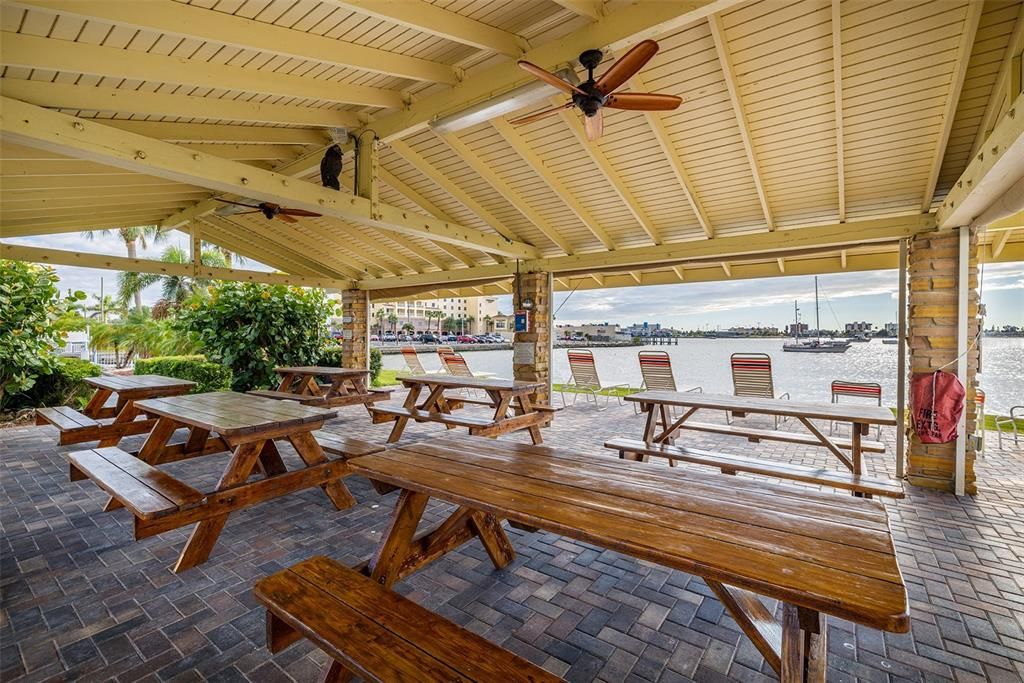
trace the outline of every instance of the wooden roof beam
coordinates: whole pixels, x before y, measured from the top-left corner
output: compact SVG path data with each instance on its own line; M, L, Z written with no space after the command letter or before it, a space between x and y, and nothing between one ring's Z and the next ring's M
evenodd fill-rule
M517 58L530 47L526 40L519 36L422 0L403 0L399 2L390 2L378 0L323 0L326 4L340 7L465 45Z
M1013 229L1009 229L1002 232L992 248L992 258L997 259L1003 251L1010 237L1014 231Z
M984 2L969 2L967 6L967 12L957 49L952 77L950 83L943 112L943 120L932 161L928 179L924 192L921 208L921 212L929 212L931 208L938 179L943 163L947 146L954 121L967 71L977 29L984 6Z
M128 89L104 88L73 84L0 78L0 88L5 96L42 107L132 114L232 120L259 123L325 127L357 127L362 125L361 119L352 112L310 107L270 104L248 101L140 91Z
M537 258L541 253L533 246L417 214L412 215L397 207L349 195L267 171L105 126L95 121L79 119L3 96L0 130L6 138L18 143L143 174L201 186L217 192L224 192L308 210L364 225L453 243L518 258Z
M226 89L254 93L396 109L405 105L401 92L255 69L132 50L2 31L0 35L0 62L4 65L152 82L159 82L201 88Z
M531 206L525 197L512 187L485 163L463 142L453 134L447 134L439 136L460 158L468 166L482 178L507 201L514 207L548 239L561 249L563 253L571 253L575 251L571 244L542 216Z
M769 201L764 186L750 131L750 127L740 93L725 34L724 26L720 16L715 14L708 17L709 25L739 130L755 186L769 231L775 230L775 224Z
M321 147L329 142L328 130L318 128L290 128L263 126L247 126L220 124L171 122L115 119L105 119L103 124L116 128L147 137L175 143L234 143L296 145Z
M1017 17L989 98L981 121L976 132L972 146L970 156L974 157L989 134L996 122L996 118L1002 111L1003 106L1011 104L1015 95L1011 90L1010 85L1013 81L1012 70L1015 59L1019 59L1024 46L1024 2L1019 7Z
M840 222L846 221L845 168L843 106L842 73L842 49L841 0L831 0L831 22L835 120L836 126L836 149L838 192L838 217Z
M564 185L544 163L536 152L532 150L520 134L504 118L497 118L490 122L513 149L578 218L590 232L602 242L607 249L616 249L615 243L595 218Z
M579 114L572 110L563 110L559 115L570 129L584 150L590 157L644 231L655 244L660 244L662 239L655 225L642 208L636 198L623 182L607 157L602 151L598 142L590 142L587 138L583 125L579 119Z
M150 210L133 214L99 218L91 216L85 216L72 220L35 220L23 225L12 225L0 221L0 237L20 237L56 234L72 232L98 230L131 226L151 225L159 222L162 214L158 211L154 212Z
M576 14L597 21L603 16L603 0L553 0L558 4Z
M451 66L278 26L194 5L187 5L169 0L148 0L144 2L125 2L117 0L98 0L87 2L72 0L15 0L12 5L136 28L263 52L404 78L453 85L459 80L456 70Z

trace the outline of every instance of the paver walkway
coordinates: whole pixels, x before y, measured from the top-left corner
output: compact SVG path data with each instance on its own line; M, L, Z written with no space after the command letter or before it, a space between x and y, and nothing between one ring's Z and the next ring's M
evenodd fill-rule
M130 514L100 512L106 496L89 482L70 483L53 427L27 427L0 431L0 680L261 681L314 680L324 663L323 655L302 644L273 657L265 650L263 612L250 594L254 580L319 553L352 564L371 552L385 527L396 493L379 497L364 479L347 480L360 504L342 512L332 510L318 491L309 491L233 514L209 563L177 576L168 569L188 530L179 530L138 542L132 541ZM510 532L518 557L506 570L496 572L481 547L472 542L397 586L420 603L572 681L775 681L763 660L700 579L544 533ZM905 501L886 501L911 598L912 632L904 635L885 634L829 619L829 681L1024 681L1024 449L998 451L993 440L986 458L978 463L979 495L968 499L911 488ZM614 404L604 413L582 406L557 414L544 442L607 454L600 444L610 436L640 434L641 418ZM828 466L827 452L778 442L754 444L697 432L685 436L694 445L737 452L755 449L766 457ZM327 430L384 442L390 425L372 426L364 412L350 410L328 425ZM213 485L224 466L217 456L167 467L191 482ZM867 471L892 473L891 456L868 455ZM437 424L413 425L405 438L441 433ZM427 514L432 522L444 517L446 507L433 503ZM882 430L891 454L894 431ZM122 445L134 449L142 437L130 437ZM298 457L286 446L281 447L285 460Z

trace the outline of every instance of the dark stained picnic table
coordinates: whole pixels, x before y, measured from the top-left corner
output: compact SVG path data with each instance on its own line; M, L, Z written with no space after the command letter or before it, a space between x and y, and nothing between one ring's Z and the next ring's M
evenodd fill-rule
M390 391L367 388L368 369L325 366L288 366L275 368L275 372L281 375L277 390L253 390L248 393L267 398L297 401L304 404L322 407L340 407L359 404L366 406L368 410L373 403L390 398ZM322 377L327 378L328 383L322 385L318 380Z
M699 471L678 472L646 463L628 462L561 449L453 435L428 443L413 443L352 460L353 471L402 489L388 531L364 571L387 587L472 538L478 538L496 567L504 567L514 559L514 550L501 524L502 519L542 529L702 577L784 682L824 680L827 651L826 614L868 627L900 633L909 631L908 596L897 560L885 507L877 501ZM417 533L417 526L431 496L458 505L450 517L437 526ZM783 602L781 623L762 602L761 595Z
M540 427L551 420L552 412L548 407L535 405L532 399L545 383L491 378L454 376L449 374L426 374L422 375L400 375L396 378L409 390L402 407L376 406L370 410L375 422L396 422L387 442L396 443L400 438L409 420L438 422L450 429L466 427L471 435L492 437L520 430L528 430L535 445L543 442ZM489 399L481 403L495 410L491 418L455 414L452 404L473 403L469 398L445 396L445 391L459 389L483 391ZM421 403L417 403L424 388L429 390L428 397Z

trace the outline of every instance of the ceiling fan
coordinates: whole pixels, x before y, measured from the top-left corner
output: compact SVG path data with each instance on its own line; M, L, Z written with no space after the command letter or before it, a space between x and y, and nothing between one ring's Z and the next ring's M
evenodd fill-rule
M261 213L268 219L279 218L284 221L290 223L297 223L294 216L305 217L321 217L322 214L300 209L296 209L286 208L274 203L266 202L262 202L256 205L252 205L225 199L216 198L217 201L236 206L251 209L250 211L228 210L230 211L220 215L241 215Z
M599 78L595 80L594 70L601 62L604 54L598 49L587 50L579 55L579 61L589 74L588 80L577 85L569 82L523 59L517 62L518 66L535 77L571 95L572 100L564 105L509 121L515 125L524 124L552 116L560 111L574 107L579 108L584 114L585 131L589 141L597 140L603 132L602 107L640 111L667 111L676 109L682 102L682 98L672 95L652 93L631 93L615 94L614 90L624 84L640 70L659 51L658 43L652 40L644 40L631 49L617 61Z

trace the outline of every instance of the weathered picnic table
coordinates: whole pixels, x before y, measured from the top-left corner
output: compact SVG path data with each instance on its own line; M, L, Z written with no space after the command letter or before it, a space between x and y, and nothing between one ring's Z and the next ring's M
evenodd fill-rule
M307 488L320 486L337 509L345 509L356 502L341 479L350 473L346 459L328 459L313 433L337 411L232 392L218 392L137 401L137 408L160 418L137 455L117 448L101 448L69 454L71 480L89 478L113 497L107 509L124 506L135 516L134 529L136 540L197 523L173 570L179 572L206 561L231 512ZM155 466L219 452L232 450L222 476L212 490L203 493ZM286 438L306 466L288 472L273 440ZM184 426L190 434L184 443L169 443L173 433ZM254 470L264 475L260 479L249 482Z
M156 423L156 419L142 414L135 404L144 399L179 395L189 393L195 386L195 382L157 375L129 375L119 376L109 375L84 378L85 383L95 388L93 396L81 412L67 406L40 408L36 410L36 424L53 424L60 431L59 444L64 445L98 441L100 447L116 446L124 436L148 433ZM113 417L111 422L99 422Z
M324 407L340 407L358 404L362 404L368 408L375 402L390 398L390 390L367 388L367 380L369 373L367 369L320 366L275 367L281 379L276 390L253 390L247 393L269 398L298 401L303 404ZM319 377L326 377L330 382L323 384L319 383Z
M504 518L702 577L783 681L824 681L826 658L826 614L889 632L909 631L908 596L898 564L885 507L876 501L787 485L756 481L696 470L685 474L650 464L625 462L561 449L451 435L430 443L413 443L353 460L352 470L402 489L387 532L363 571L387 587L475 537L479 538L495 567L504 567L514 559L514 549L500 522ZM431 496L459 506L438 526L417 532L417 526ZM781 623L762 602L761 595L783 602Z
M532 398L545 384L492 378L459 377L446 374L427 374L423 375L404 375L396 377L409 391L402 407L392 406L374 406L371 410L375 423L395 422L387 443L394 443L399 440L409 420L438 422L450 429L466 427L471 435L492 437L524 429L529 431L534 445L543 442L540 427L551 420L553 411L548 407L533 404ZM492 418L454 413L454 408L466 403L480 403L494 409ZM458 389L480 390L488 396L488 400L480 401L460 396L445 396L445 391ZM429 389L429 394L422 403L418 403L423 389ZM510 408L514 415L508 415Z

